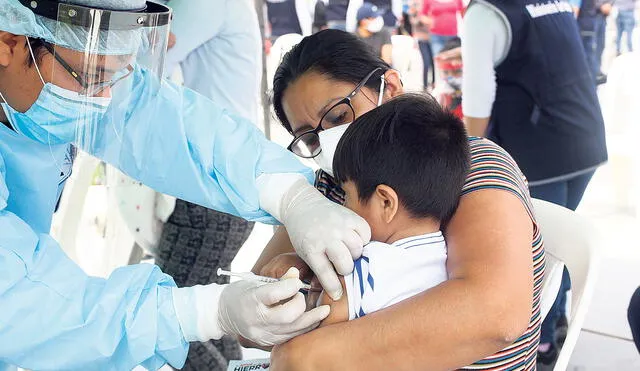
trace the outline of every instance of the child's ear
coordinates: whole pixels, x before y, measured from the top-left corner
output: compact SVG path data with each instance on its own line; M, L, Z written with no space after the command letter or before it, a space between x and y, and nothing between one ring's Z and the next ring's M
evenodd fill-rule
M397 214L399 206L399 202L397 194L392 188L386 185L377 185L375 193L377 198L380 204L381 208L382 215L382 220L387 224L391 222Z

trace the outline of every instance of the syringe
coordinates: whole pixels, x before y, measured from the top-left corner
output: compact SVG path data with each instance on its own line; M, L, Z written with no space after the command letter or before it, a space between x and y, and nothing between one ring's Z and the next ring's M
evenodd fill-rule
M218 268L217 273L218 276L226 276L235 277L239 278L243 280L256 281L268 283L278 282L280 279L264 276L256 275L250 272L233 272L225 270ZM301 290L306 292L311 291L321 291L317 289L312 289L310 284L303 283Z

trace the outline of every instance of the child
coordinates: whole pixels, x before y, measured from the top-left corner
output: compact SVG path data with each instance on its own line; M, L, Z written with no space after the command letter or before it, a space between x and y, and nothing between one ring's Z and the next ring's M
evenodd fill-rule
M348 128L337 147L333 165L335 176L345 191L345 205L368 221L372 231L372 242L365 247L363 256L355 261L355 268L352 274L344 277L345 296L336 303L323 294L319 301L332 305L331 313L322 325L357 318L394 304L439 284L447 279L446 266L447 252L441 228L455 210L469 169L469 151L466 133L460 120L440 106L433 98L414 95L403 95L361 116ZM271 269L285 269L271 265Z

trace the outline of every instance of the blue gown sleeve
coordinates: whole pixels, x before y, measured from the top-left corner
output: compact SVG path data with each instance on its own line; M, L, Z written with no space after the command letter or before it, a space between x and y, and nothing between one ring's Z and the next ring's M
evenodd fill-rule
M260 207L256 179L260 174L297 173L304 175L311 184L314 178L312 170L300 163L292 153L267 139L253 123L224 109L212 100L191 90L174 84L166 80L159 80L143 69L136 68L132 80L131 98L122 103L114 101L110 108L112 116L126 112L125 118L108 117L107 123L98 129L101 133L90 148L81 148L118 168L129 176L160 192L212 209L241 217L248 220L269 223L278 222Z
M6 171L4 160L0 157L0 365L5 363L36 370L129 370L140 364L151 370L157 369L167 362L178 368L183 366L189 345L184 339L174 310L171 292L175 282L155 266L146 264L125 267L117 270L107 279L89 277L63 253L58 244L48 235L35 233L29 225L6 209L9 192L5 181Z

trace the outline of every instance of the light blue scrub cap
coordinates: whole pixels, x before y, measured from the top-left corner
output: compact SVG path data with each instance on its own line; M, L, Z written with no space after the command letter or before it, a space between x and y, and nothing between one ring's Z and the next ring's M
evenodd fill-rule
M78 51L109 55L132 54L139 50L140 46L145 43L144 36L141 29L129 30L93 30L46 18L35 14L17 0L0 0L0 30L9 32L18 35L23 35L34 38L38 38L57 45ZM70 0L64 2L69 4L116 11L137 11L145 8L146 0Z

